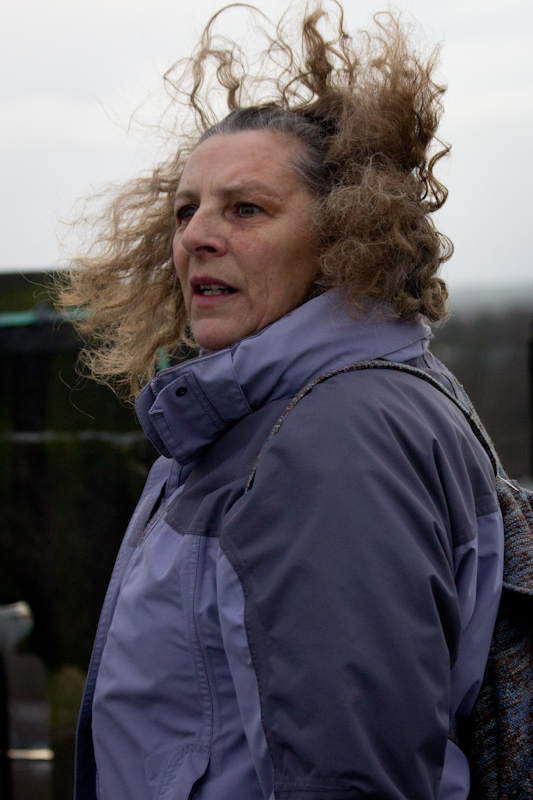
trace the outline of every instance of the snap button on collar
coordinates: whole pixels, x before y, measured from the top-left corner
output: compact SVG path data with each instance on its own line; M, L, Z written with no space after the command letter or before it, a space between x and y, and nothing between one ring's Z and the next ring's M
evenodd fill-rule
M175 392L176 396L180 397L185 395L187 392L187 388L183 387L179 387Z

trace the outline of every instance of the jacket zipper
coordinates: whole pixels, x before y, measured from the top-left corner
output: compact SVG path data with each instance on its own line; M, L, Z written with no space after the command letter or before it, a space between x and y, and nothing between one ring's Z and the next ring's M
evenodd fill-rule
M154 515L150 518L145 527L137 543L137 547L141 546L160 519L166 509L166 501L162 501L159 507Z

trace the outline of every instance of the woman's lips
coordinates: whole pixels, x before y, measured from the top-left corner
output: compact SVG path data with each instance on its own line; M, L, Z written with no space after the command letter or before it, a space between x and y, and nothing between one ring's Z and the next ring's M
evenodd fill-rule
M195 295L210 296L216 296L235 293L237 291L231 287L222 284L214 283L208 283L195 286L193 291Z
M205 278L191 280L191 285L193 296L193 301L197 307L205 307L227 301L236 295L239 291L222 281Z
M226 301L238 293L238 290L221 280L212 278L211 276L199 276L191 280L191 287L194 301L196 305L201 306L211 305L215 303Z

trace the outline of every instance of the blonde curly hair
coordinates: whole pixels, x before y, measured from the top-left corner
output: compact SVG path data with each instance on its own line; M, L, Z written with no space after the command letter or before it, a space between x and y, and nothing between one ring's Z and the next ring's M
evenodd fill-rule
M269 130L296 138L302 145L301 154L293 161L293 169L312 195L312 219L321 238L320 272L310 295L341 286L350 309L357 313L364 297L384 302L403 320L420 315L433 322L446 316L447 289L437 270L452 254L452 243L436 229L429 215L444 204L448 192L434 175L435 165L450 149L436 138L444 87L434 80L438 49L425 57L418 55L399 19L387 13L374 16L375 31L361 33L355 41L345 30L342 7L334 0L328 12L321 3L307 11L294 37L284 16L272 36L261 30L267 41L254 73L237 43L215 33L220 17L235 5L224 8L210 20L194 53L167 71L165 80L177 112L173 141L174 155L151 172L118 189L103 212L90 220L94 234L88 252L73 261L71 270L61 280L59 303L63 309L82 309L74 321L87 343L81 358L94 378L136 394L154 372L160 352L174 353L184 344L191 344L186 311L172 261L172 242L175 226L173 200L185 162L196 145L210 136L254 129ZM221 90L227 107L221 115L216 113Z

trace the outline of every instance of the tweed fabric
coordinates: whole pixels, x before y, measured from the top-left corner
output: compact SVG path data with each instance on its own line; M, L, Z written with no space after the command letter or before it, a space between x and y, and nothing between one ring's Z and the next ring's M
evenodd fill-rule
M533 493L509 480L491 441L463 387L456 381L461 400L457 399L441 384L425 372L409 365L386 361L368 361L346 366L319 376L304 387L291 401L270 432L265 444L279 432L287 415L316 385L336 375L366 369L394 370L409 373L429 383L449 398L464 414L474 434L486 451L495 472L497 493L503 518L505 539L503 591L482 686L470 718L467 731L451 732L450 738L462 747L468 758L471 770L471 788L469 800L533 800ZM249 478L246 490L251 489L262 450Z
M533 796L533 493L521 488L515 492L498 476L497 481L498 495L504 521L505 537L504 587L483 683L470 720L466 749L471 766L472 780L471 800L531 800Z

